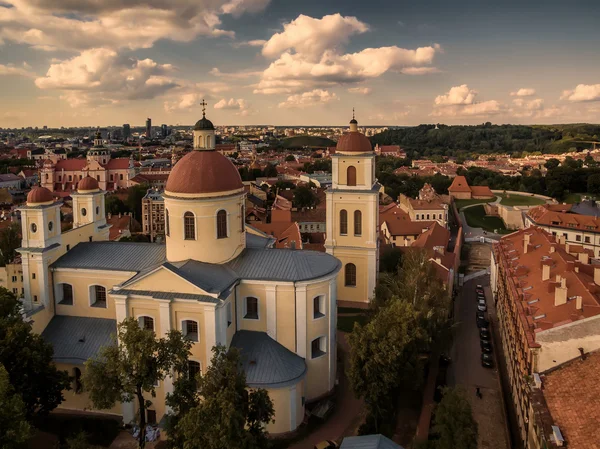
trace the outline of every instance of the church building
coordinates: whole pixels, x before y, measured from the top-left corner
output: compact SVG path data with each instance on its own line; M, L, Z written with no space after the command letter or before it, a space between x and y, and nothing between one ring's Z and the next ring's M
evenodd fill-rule
M368 302L375 287L378 248L377 229L378 212L374 157L368 138L358 132L353 119L350 132L341 138L333 163L333 189L327 193L327 253L293 249L275 249L274 240L245 224L245 191L238 171L229 159L215 150L215 127L204 115L194 126L194 150L181 158L170 173L164 193L165 243L111 242L105 216L104 193L97 178L88 176L79 181L73 196L74 229L61 233L60 202L54 201L51 191L44 187L33 187L21 209L24 307L33 329L53 344L57 366L68 371L75 379L73 389L64 393L63 409L94 411L80 381L85 361L96 355L101 347L110 343L119 322L130 316L161 337L175 328L193 342L189 368L190 375L207 370L213 346L239 347L249 387L266 388L275 406L275 421L266 429L274 435L295 430L304 420L305 405L331 394L336 380L336 316L338 300ZM148 411L148 422L159 422L167 411L164 396L173 389L172 377L160 383ZM136 403L124 403L100 412L122 416L126 424L135 419Z

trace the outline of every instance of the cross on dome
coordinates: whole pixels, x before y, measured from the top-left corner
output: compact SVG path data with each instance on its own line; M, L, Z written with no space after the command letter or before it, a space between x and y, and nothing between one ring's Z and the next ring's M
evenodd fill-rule
M203 118L204 116L205 118L205 113L207 104L203 98L202 102L200 102L200 104L202 107Z

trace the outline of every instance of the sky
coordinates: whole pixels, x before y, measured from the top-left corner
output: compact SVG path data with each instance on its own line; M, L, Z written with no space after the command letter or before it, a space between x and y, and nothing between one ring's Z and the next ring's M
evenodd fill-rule
M0 127L143 125L147 116L156 124L193 124L202 114L200 102L206 98L208 116L216 125L346 125L351 118L353 106L360 125L477 124L482 122L536 124L600 122L600 3L595 1L381 0L0 0Z

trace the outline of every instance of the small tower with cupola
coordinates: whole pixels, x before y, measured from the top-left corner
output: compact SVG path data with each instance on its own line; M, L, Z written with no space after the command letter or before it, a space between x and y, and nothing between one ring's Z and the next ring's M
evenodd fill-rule
M207 104L204 100L200 103L203 107L202 111L203 117L196 124L193 131L194 141L194 150L215 150L215 129L213 124L210 120L206 119L206 106Z
M104 240L108 239L109 228L106 223L104 193L100 188L97 180L89 176L78 182L77 191L72 193L73 217L73 229L94 223L95 227L95 233L100 233L98 240Z
M378 236L378 203L380 187L375 177L375 154L368 138L358 131L358 123L353 114L348 132L342 135L338 141L335 152L332 156L332 186L326 193L326 251L340 260L344 266L338 279L338 301L369 303L373 297L377 279L379 251Z

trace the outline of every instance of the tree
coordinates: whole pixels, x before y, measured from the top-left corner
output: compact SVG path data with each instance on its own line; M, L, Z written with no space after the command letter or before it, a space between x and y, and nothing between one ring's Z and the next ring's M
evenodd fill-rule
M471 406L467 398L464 390L460 387L446 387L442 390L443 396L435 411L433 431L440 437L436 442L436 449L477 449L478 428L477 424L473 417Z
M0 231L0 266L5 266L8 264L13 262L16 256L16 249L21 246L20 226L16 223L12 223L8 226Z
M44 416L58 406L63 400L62 391L70 388L70 380L67 372L58 370L53 361L53 350L52 345L48 343L39 335L32 332L30 324L24 321L21 311L21 305L14 294L0 287L0 364L4 366L8 373L11 385L24 402L26 416L29 421L36 416Z
M197 395L203 399L181 417L176 429L184 442L183 449L229 449L234 447L241 449L264 449L267 444L266 424L273 421L274 412L273 403L264 389L248 389L245 374L241 368L239 351L235 348L226 349L220 345L213 349L213 355L210 366L205 375L199 377Z
M129 210L125 203L119 198L115 195L111 195L106 197L105 204L106 213L109 213L113 215L117 215L120 213L124 213L129 211Z
M393 247L382 250L380 260L380 272L385 273L398 273L398 267L401 262L402 257L402 253L401 249L397 247Z
M290 154L291 155L286 156L285 161L290 162L291 162L296 160L294 156Z
M560 161L558 159L554 158L549 158L544 165L548 170L554 169L560 165Z
M293 202L294 206L298 208L307 207L315 207L318 203L318 199L316 195L309 187L305 186L299 186L294 191L294 195Z
M135 219L141 222L142 212L142 199L147 193L149 186L146 184L140 184L129 188L128 192L128 196L126 204L129 210L133 211Z
M587 192L589 193L596 194L600 193L600 174L593 174L588 177L587 186Z
M95 408L106 409L113 407L116 402L130 402L136 399L138 404L138 415L140 430L138 445L142 449L145 443L146 409L151 405L150 401L145 399L144 393L149 393L151 397L156 397L155 385L169 375L175 368L187 365L192 342L184 339L180 331L171 330L164 338L156 338L154 331L142 328L136 319L128 318L118 325L118 339L111 345L102 348L96 357L87 361L83 383Z
M16 393L9 381L9 376L4 366L0 364L0 404L3 404L0 408L0 447L7 449L16 449L24 447L32 434L32 430L25 413L25 405L19 394Z

